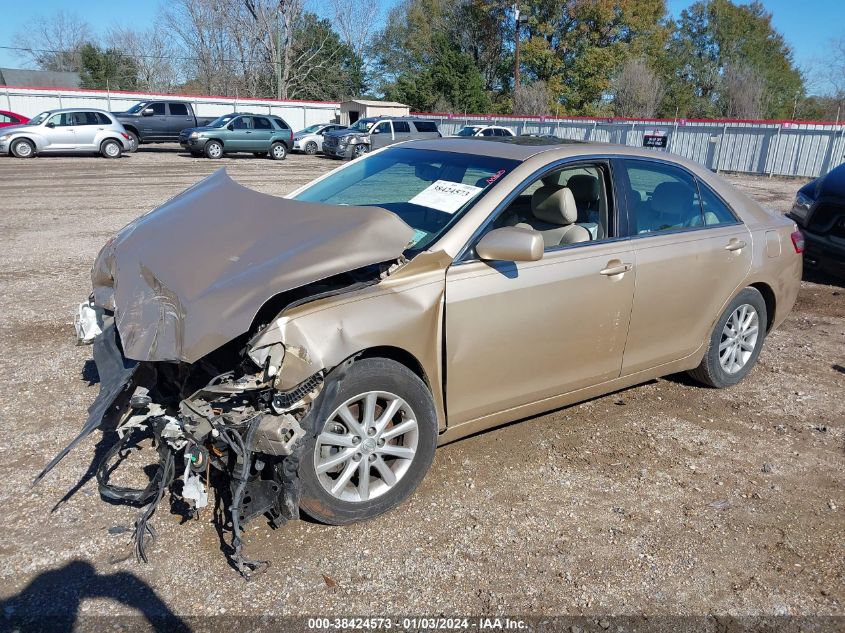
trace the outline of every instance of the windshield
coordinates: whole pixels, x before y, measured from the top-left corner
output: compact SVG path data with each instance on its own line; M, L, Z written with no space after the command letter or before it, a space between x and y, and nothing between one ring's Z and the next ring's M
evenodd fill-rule
M457 136L474 136L475 134L480 128L470 126L466 126L460 130L457 134Z
M311 134L316 132L322 128L326 124L316 124L307 127L301 130L296 133L298 135L307 134Z
M395 213L415 230L409 251L422 251L437 240L458 217L478 201L494 183L518 165L517 161L458 153L397 147L389 149L356 161L343 169L310 186L296 196L295 200L342 205L377 206Z
M225 126L231 121L239 115L235 114L228 114L219 117L206 125L209 127L216 128L220 128Z
M366 132L372 124L376 122L376 119L360 119L347 129L351 131L362 132Z
M147 102L141 102L137 104L128 109L126 112L130 114L134 114L139 112L144 109L147 104Z
M29 120L27 124L30 125L38 125L48 118L51 112L43 112L39 114L35 117Z

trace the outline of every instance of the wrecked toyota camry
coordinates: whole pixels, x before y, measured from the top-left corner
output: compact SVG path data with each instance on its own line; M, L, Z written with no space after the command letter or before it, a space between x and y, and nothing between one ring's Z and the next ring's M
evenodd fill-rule
M263 566L242 554L242 525L261 515L277 526L303 512L330 525L372 518L396 506L414 491L431 464L436 444L682 370L715 388L733 386L752 369L767 333L784 319L794 303L801 274L800 235L789 220L770 214L704 168L671 155L609 145L561 144L547 138L445 139L395 145L348 164L279 199L235 184L222 169L124 228L104 246L93 265L91 297L79 307L76 323L80 343L92 343L101 386L80 434L46 466L39 480L94 429L117 435L96 473L103 497L141 506L133 534L137 557L145 561L153 511L168 491L196 513L209 504L210 493L225 499L233 563L246 576ZM138 442L153 443L159 464L141 489L113 483L114 472Z

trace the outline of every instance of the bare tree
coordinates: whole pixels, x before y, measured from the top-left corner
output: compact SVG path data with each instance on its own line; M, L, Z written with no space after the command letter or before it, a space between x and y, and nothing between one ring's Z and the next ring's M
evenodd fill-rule
M760 73L753 68L741 62L731 62L726 65L721 80L721 96L723 104L723 112L724 116L751 119L762 118L765 104L765 80Z
M330 0L331 10L334 26L338 32L342 41L358 56L363 59L368 55L371 41L380 21L382 6L380 0L363 0L359 2L351 2L347 0Z
M13 41L18 50L16 54L27 62L43 70L58 71L79 71L81 66L80 49L85 43L93 40L89 25L74 14L58 11L50 16L40 16L29 22L15 34Z
M545 82L540 80L527 85L523 85L514 93L512 110L514 114L533 115L542 115L548 113L549 109L550 95L548 88Z
M145 31L137 31L124 27L113 27L106 34L106 43L108 48L120 51L134 60L138 75L137 80L139 89L157 92L170 92L179 84L179 76L175 60L179 55L179 51L163 28L154 27Z
M636 118L652 118L657 114L658 108L664 94L664 87L661 80L642 57L626 59L619 71L612 80L613 110L617 116Z

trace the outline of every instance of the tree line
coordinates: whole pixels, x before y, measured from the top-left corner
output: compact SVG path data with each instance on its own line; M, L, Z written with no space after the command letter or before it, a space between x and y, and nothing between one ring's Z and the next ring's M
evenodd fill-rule
M42 69L79 71L84 87L292 99L338 100L363 96L401 101L417 111L551 115L714 118L833 119L845 104L845 39L833 43L821 72L797 67L791 49L761 2L742 4L728 0L699 0L672 18L665 0L439 0L401 0L386 11L380 0L325 0L317 6L302 0L173 0L161 9L150 29L113 28L98 35L79 17L60 12L28 24L15 39L20 54ZM810 94L819 74L823 74L824 95Z

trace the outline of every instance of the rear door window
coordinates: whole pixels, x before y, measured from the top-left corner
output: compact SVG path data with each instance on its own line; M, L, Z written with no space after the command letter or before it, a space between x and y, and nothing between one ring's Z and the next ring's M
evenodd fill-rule
M394 131L397 133L410 133L410 127L408 121L394 121L393 123Z
M629 204L634 210L636 221L635 225L637 234L643 234L701 226L703 219L697 184L693 176L684 170L668 164L649 161L628 160L624 161L629 186L627 193Z
M711 189L700 180L698 180L699 189L705 225L733 224L738 222L737 218L727 204L722 201Z
M170 114L173 116L188 116L188 109L186 104L180 103L170 103L169 106Z
M253 117L253 124L255 129L268 130L272 129L272 126L268 118L263 117Z

